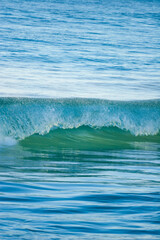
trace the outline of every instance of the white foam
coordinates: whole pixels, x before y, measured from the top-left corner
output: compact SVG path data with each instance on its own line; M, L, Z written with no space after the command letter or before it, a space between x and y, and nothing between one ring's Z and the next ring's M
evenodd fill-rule
M0 146L11 146L16 145L17 141L14 139L10 137L8 137L0 136Z
M46 134L52 129L57 127L60 128L77 128L81 126L100 127L107 127L111 126L130 131L134 135L154 135L160 132L160 101L136 102L116 102L88 99L61 99L57 100L51 99L52 100L42 99L3 99L1 104L0 117L0 145L12 145L16 144L16 139L20 140L36 133L41 134Z

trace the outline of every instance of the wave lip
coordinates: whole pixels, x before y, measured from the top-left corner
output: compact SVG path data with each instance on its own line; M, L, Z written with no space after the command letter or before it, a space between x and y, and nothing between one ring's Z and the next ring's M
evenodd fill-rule
M124 131L128 131L135 136L144 136L157 135L160 130L160 100L134 101L112 101L96 99L83 99L79 98L63 99L44 99L22 98L0 98L0 135L4 137L8 137L13 139L20 140L35 134L43 135L50 132L51 130L59 128L62 129L75 129L83 126L87 126L94 129L103 128L115 127Z

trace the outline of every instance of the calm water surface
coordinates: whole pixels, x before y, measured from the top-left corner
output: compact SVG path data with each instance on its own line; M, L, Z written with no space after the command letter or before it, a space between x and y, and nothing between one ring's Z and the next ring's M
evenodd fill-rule
M147 1L117 0L110 1L106 0L94 0L88 1L66 0L62 1L46 0L1 0L0 7L0 55L0 96L65 97L93 97L111 99L142 99L160 98L160 87L159 83L160 75L159 49L160 35L160 0Z
M123 150L119 151L115 150L101 151L73 151L65 150L56 152L46 151L34 151L24 149L19 146L16 148L11 147L1 151L1 194L0 198L1 204L1 238L4 239L159 239L160 232L159 229L159 217L160 202L159 189L160 153L155 145L147 150Z

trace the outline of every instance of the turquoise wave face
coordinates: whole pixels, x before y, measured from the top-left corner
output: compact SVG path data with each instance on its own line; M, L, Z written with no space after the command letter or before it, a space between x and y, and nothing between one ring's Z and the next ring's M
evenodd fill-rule
M160 118L160 100L140 101L111 101L96 99L83 99L79 98L75 99L48 99L0 98L0 126L1 144L8 143L14 143L15 140L24 140L22 144L30 142L34 145L36 144L51 146L63 146L67 147L70 145L85 147L86 143L93 147L98 146L105 148L113 146L119 146L121 143L129 145L131 141L138 142L150 141L159 142Z
M160 149L160 145L157 143L160 143L160 135L148 136L135 136L131 134L127 131L122 130L116 127L91 128L86 126L81 127L72 129L59 129L51 130L48 134L44 135L35 134L20 141L19 143L21 146L40 151L49 151L61 149L70 149L85 150L89 150L104 151L108 149L148 149L146 150Z

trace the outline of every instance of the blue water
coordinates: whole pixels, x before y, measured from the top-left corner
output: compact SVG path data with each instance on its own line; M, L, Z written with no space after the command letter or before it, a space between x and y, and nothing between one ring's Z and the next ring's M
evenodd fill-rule
M64 97L91 97L122 100L133 99L151 99L160 97L160 88L159 84L160 74L159 66L160 18L160 4L159 0L149 1L127 1L120 0L106 1L101 0L82 1L72 0L68 1L38 0L1 0L0 7L0 42L1 46L0 71L1 75L0 90L1 96Z
M125 240L160 239L160 115L160 62L159 58L160 42L160 1L156 0L149 1L97 0L84 1L70 0L59 1L49 0L1 0L0 5L0 181L0 239L5 240L11 239L34 240L107 240Z

